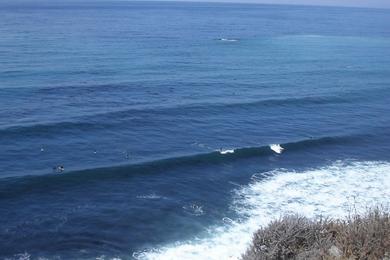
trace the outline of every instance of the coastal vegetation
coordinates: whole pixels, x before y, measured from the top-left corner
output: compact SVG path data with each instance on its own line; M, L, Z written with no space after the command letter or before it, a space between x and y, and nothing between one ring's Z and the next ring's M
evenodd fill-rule
M252 244L243 256L243 260L282 259L383 259L390 260L390 217L389 210L382 207L369 210L363 214L354 213L343 219L323 219L313 220L299 215L287 216L272 222L269 225L258 230L254 235Z

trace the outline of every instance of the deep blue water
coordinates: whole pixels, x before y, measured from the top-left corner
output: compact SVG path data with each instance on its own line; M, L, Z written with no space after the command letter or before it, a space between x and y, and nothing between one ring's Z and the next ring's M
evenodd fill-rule
M337 161L390 161L390 10L322 7L164 2L99 2L77 3L25 2L8 3L0 2L0 258L94 259L98 257L132 259L134 252L156 248L177 242L202 239L209 228L221 225L221 218L246 219L232 207L236 188L250 184L252 175L282 168L288 171L299 171L328 166ZM273 143L281 144L286 150L278 156L267 147ZM52 171L55 165L63 165L65 169L61 175ZM237 149L231 154L219 154L220 149Z

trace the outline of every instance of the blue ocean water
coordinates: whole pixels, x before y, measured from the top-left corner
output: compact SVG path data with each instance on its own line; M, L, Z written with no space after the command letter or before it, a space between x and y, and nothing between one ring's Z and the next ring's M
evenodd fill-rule
M349 8L234 4L159 2L0 2L0 259L206 259L234 259L241 254L254 229L270 218L298 210L311 215L341 213L352 197L373 202L390 202L390 105L390 10ZM268 146L275 143L286 149L277 155ZM59 174L52 169L60 164L65 170ZM222 155L220 149L234 151Z

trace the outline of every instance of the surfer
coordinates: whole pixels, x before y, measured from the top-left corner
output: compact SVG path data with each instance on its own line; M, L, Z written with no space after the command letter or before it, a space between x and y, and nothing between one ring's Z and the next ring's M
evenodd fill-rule
M122 153L125 155L125 159L130 159L130 155L128 151L129 150L126 150Z
M53 166L53 170L57 173L62 173L65 169L63 165L58 165L54 167Z

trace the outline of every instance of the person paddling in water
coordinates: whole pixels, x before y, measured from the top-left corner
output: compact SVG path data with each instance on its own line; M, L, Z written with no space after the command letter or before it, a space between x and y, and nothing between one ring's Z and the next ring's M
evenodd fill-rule
M53 167L53 171L55 171L57 173L61 173L65 170L63 165L60 165Z

